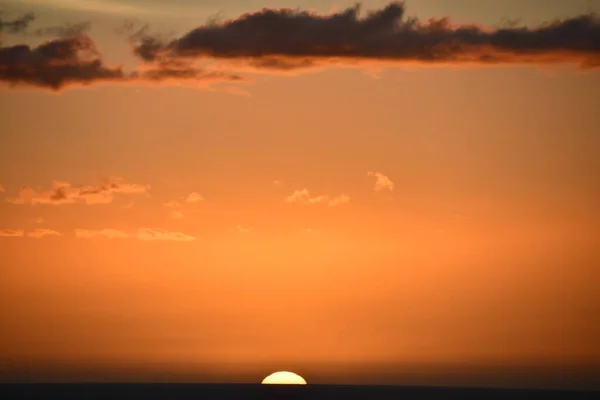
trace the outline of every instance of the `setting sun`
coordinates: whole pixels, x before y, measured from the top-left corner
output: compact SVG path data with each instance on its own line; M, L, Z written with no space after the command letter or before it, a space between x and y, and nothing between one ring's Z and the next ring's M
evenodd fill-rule
M284 384L303 385L307 384L306 380L300 376L292 372L280 371L281 372L276 372L270 375L263 379L262 384Z

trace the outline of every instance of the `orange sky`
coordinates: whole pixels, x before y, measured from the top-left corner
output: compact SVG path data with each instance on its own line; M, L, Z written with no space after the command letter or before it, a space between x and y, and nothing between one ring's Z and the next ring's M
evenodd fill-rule
M315 71L300 71L291 76L276 72L243 74L249 81L208 87L115 83L65 88L59 93L33 86L0 86L0 380L150 379L257 382L274 370L294 370L311 382L543 385L583 385L600 367L600 300L596 291L600 281L600 119L600 73L573 65L424 65L417 63L373 66L371 62L348 69L326 65ZM180 36L219 11L230 19L263 6L308 8L324 14L353 5L349 2L281 1L160 2L142 11L134 1L29 1L1 1L10 16L36 11L35 27L92 21L91 35L108 64L138 65L129 43L113 31L125 19L147 20L156 31ZM423 19L449 17L453 22L493 26L508 17L532 25L600 10L598 1L435 1L406 3L408 14ZM48 37L4 34L1 45L41 44ZM385 1L368 1L364 9L381 9Z

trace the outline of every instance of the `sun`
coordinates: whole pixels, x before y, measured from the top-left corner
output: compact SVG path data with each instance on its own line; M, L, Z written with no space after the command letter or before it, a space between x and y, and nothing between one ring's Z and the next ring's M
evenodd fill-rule
M306 385L307 383L305 379L298 375L292 372L284 371L279 371L272 374L263 379L262 384L279 384L302 385Z

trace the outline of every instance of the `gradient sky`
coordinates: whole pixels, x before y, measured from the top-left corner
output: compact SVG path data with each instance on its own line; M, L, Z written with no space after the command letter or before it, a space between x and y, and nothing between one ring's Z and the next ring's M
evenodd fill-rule
M312 383L400 383L588 386L600 368L600 157L600 75L597 68L582 68L575 62L467 64L359 60L350 67L326 62L313 70L250 69L226 58L214 64L244 81L111 81L85 86L66 84L59 92L43 86L0 83L0 380L150 379L257 382L274 370L294 370ZM0 0L1 20L9 21L29 11L37 15L26 33L1 32L0 46L37 45L55 39L56 27L90 21L89 35L108 66L123 65L129 72L144 63L132 51L134 44L116 30L127 20L174 40L217 15L224 21L267 7L299 8L326 15L354 5L352 1L164 0ZM568 0L414 0L406 2L407 14L421 19L449 17L451 23L497 27L511 20L528 27L600 11L600 1ZM363 1L363 10L381 9L387 1Z

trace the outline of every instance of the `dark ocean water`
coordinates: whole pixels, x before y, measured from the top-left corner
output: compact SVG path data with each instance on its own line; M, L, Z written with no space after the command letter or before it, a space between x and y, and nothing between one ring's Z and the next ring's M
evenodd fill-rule
M361 399L367 400L390 399L549 399L600 399L600 392L578 391L507 389L466 388L412 387L308 385L302 386L242 384L95 384L8 384L0 385L0 398L7 399L137 399L159 400L216 399L222 400L235 399Z

